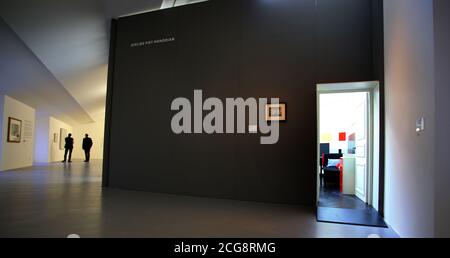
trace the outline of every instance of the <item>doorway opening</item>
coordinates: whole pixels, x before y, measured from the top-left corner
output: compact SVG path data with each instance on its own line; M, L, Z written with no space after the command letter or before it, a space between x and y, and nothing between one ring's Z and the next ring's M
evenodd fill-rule
M380 98L378 82L358 82L355 83L321 84L317 87L318 95L318 144L317 203L318 207L317 214L317 221L367 226L388 227L378 212L380 200L379 184L380 134Z

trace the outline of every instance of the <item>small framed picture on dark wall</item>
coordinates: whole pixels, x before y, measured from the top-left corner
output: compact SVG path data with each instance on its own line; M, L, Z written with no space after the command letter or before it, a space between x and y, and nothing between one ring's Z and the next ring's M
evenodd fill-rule
M285 103L280 103L278 104L267 104L266 107L266 121L273 121L286 122L287 120L287 104Z
M10 117L8 119L8 133L7 142L12 143L19 143L21 142L21 138L22 122L21 120Z

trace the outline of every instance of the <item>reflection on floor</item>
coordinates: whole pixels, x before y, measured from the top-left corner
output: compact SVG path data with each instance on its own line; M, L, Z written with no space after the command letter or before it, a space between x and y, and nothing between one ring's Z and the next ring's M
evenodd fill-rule
M32 168L0 173L0 237L65 237L71 234L78 234L82 237L176 237L180 238L195 237L357 237L364 238L375 233L383 237L398 237L391 229L320 223L316 221L315 212L312 208L284 205L244 202L127 191L108 189L101 189L101 161L95 161L90 164L79 162L68 164L59 163L38 165Z
M383 219L375 209L365 203L354 195L342 195L338 189L330 187L330 188L321 187L319 201L319 205L317 213L317 218L319 222L326 222L356 225L379 227L387 227L387 226Z

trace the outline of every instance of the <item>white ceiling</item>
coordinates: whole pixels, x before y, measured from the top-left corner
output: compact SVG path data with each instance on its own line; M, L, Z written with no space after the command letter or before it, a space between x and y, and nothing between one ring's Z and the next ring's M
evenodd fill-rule
M39 88L40 96L48 95L47 99L58 96L68 101L60 101L54 105L53 112L58 113L64 112L69 119L78 123L88 123L104 117L106 90L107 66L109 43L109 22L111 18L144 11L156 10L161 7L162 0L30 0L0 0L0 14L2 18L54 77L62 88L55 90L56 86ZM33 97L29 88L22 89L20 84L16 84L13 89L8 90L17 97L27 100ZM42 108L46 108L47 112L52 113L48 107L49 103L45 101L32 101L26 104L34 106L38 111ZM16 76L27 76L24 70L22 74ZM1 62L7 62L4 58Z
M0 21L0 94L5 94L31 106L37 109L38 115L53 116L70 124L78 123L76 121L89 121L90 117L79 104L56 79L46 67L42 64L22 41L17 36L1 18Z

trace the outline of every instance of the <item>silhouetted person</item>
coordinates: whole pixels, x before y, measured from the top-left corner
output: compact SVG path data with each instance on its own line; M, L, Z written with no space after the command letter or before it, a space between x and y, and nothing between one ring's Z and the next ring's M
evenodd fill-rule
M90 139L88 134L86 134L84 139L83 140L82 147L85 153L85 162L89 162L90 160L90 151L93 145L93 142L91 138Z
M63 163L67 161L67 155L69 152L69 157L68 162L72 162L71 160L73 148L74 140L71 136L73 135L71 134L69 134L68 137L65 138L65 151Z

